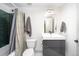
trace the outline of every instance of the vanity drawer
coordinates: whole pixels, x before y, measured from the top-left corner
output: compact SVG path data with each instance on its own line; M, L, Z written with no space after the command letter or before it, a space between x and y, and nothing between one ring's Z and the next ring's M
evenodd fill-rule
M43 42L43 56L65 56L65 40L43 40L42 44Z
M65 56L65 48L61 47L52 47L48 48L44 47L43 50L43 56Z
M43 40L43 47L65 47L65 40Z

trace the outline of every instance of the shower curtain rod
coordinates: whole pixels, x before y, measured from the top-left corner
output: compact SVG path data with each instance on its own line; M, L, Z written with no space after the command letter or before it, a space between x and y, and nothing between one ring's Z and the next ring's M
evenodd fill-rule
M12 9L12 13L13 12L17 9L19 8L13 3L10 4L16 9Z

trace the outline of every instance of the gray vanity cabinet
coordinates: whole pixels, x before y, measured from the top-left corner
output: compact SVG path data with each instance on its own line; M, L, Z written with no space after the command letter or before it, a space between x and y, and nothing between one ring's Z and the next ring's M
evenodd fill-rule
M65 40L43 40L42 44L43 42L43 56L65 56Z

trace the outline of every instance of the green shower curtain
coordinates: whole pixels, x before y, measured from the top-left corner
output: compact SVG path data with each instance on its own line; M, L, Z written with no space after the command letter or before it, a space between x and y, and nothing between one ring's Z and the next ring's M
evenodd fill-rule
M11 28L12 16L13 18L12 14L7 13L1 10L0 11L0 48L8 44L9 44L10 31Z

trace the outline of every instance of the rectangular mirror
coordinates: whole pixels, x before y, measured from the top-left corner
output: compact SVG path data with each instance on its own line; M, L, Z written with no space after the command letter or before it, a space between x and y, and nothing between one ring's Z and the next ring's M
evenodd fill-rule
M51 33L49 32L54 33L54 19L52 18L46 18L48 19L44 20L44 33Z
M55 20L54 22L55 18L54 16L55 14L53 9L48 9L45 15L44 26L44 33L54 33L54 24Z

